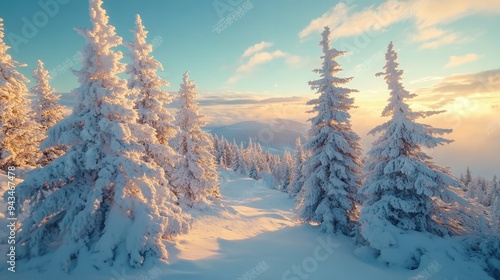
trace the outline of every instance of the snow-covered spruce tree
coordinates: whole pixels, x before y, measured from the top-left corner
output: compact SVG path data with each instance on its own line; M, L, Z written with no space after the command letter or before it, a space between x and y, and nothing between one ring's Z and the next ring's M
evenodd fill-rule
M223 146L224 151L226 168L232 168L233 164L234 166L235 157L234 153L232 149L232 145L230 145L226 138L224 141L224 148Z
M255 163L251 163L248 173L249 178L256 180L260 180L261 178L260 174L259 173L257 166L256 168L256 163L254 162Z
M493 227L496 231L497 235L500 235L500 194L497 193L493 201L492 210L492 215Z
M199 114L196 99L197 96L196 87L193 82L189 80L188 71L183 75L183 81L179 93L179 109L176 115L175 123L181 130L174 139L175 146L181 157L175 168L173 175L173 185L175 191L185 204L191 207L195 205L206 204L214 200L219 198L218 176L215 163L215 159L213 155L213 144L208 134L200 128L204 125L203 116Z
M238 145L237 146L236 141L234 138L233 141L230 145L230 146L232 153L232 161L233 163L231 167L232 168L234 172L235 171L239 169L240 153Z
M227 149L227 141L224 136L221 136L219 143L218 149L220 158L219 159L220 166L224 168L229 167L230 161L229 151Z
M281 168L283 172L282 181L282 183L280 189L286 192L290 185L293 180L294 161L292 155L289 151L285 151L283 155L283 158L281 164Z
M281 163L281 158L280 156L276 154L272 154L268 151L264 154L265 160L268 166L272 167L274 169L280 165Z
M296 197L298 193L302 187L304 183L304 176L302 171L303 167L303 164L306 160L306 153L304 150L300 137L296 141L295 149L294 154L294 166L292 178L292 182L289 185L287 191L291 197Z
M5 44L4 37L3 19L0 17L0 168L3 170L9 166L35 165L40 157L40 153L38 147L40 140L40 128L32 118L32 113L29 107L29 101L26 96L29 92L25 84L30 81L15 68L27 66L14 60L7 52L10 47Z
M212 138L214 154L216 164L220 164L220 152L219 150L220 140L217 134L216 134L211 137Z
M272 174L276 182L275 188L286 192L288 187L293 179L293 168L294 160L292 155L289 151L285 151L281 157L281 161L278 165L273 166L271 174ZM267 165L267 161L264 156L264 158Z
M42 131L41 133L45 135L47 130L63 119L63 106L58 103L60 96L56 94L56 90L49 85L50 77L49 72L45 69L42 61L38 60L38 67L34 71L35 86L31 88L31 93L37 96L37 100L34 102L33 109L35 115L35 119L41 127ZM38 163L44 166L64 153L66 149L64 145L60 145L45 149Z
M306 148L312 154L304 163L304 176L303 195L298 201L298 209L300 217L307 222L317 222L321 224L321 228L327 232L339 232L350 235L354 226L352 218L356 211L355 198L361 183L360 179L361 167L359 137L352 129L349 110L353 107L354 100L349 95L357 90L341 87L352 79L350 78L340 78L335 75L341 71L340 66L335 59L346 53L330 47L330 29L325 26L322 36L321 46L323 51L322 60L323 58L322 68L313 71L320 74L320 79L309 82L311 88L321 95L317 98L307 103L314 106L311 112L316 114L311 120L311 127Z
M265 159L262 147L259 141L254 147L255 148L254 150L255 160L257 164L259 171L260 172L263 174L271 173L271 169L266 160Z
M67 152L43 168L32 171L17 190L22 211L31 205L30 212L23 221L18 237L23 248L17 247L21 256L32 258L55 250L54 262L60 263L63 270L68 271L81 258L91 256L95 266L111 265L118 260L127 260L132 267L142 266L146 257L166 259L168 254L163 240L186 230L188 217L182 213L174 194L164 186L166 181L162 167L156 164L147 154L140 140L147 139L160 151L163 146L155 140L155 130L147 124L136 124L138 116L129 97L126 81L117 76L125 70L125 65L120 62L122 54L112 49L121 44L122 40L115 32L115 28L109 24L106 12L101 6L103 0L90 0L90 14L92 29L76 29L85 38L87 43L83 50L83 65L80 71L74 71L81 85L72 92L77 96L77 102L71 115L48 130L48 137L41 145L45 148L57 145L68 145Z
M471 172L469 166L467 166L466 173L466 174L461 182L468 188L468 187L472 180L472 177Z
M490 206L491 202L491 189L489 189L488 183L486 179L481 177L477 177L470 182L469 185L466 195L470 198L474 199L482 205L486 207Z
M128 81L128 88L134 91L137 96L134 107L137 111L139 116L138 121L139 124L146 124L154 128L157 142L164 146L161 153L151 145L149 139L143 139L143 143L149 156L165 169L167 179L171 180L171 177L177 156L175 152L170 146L169 141L177 134L177 129L172 123L173 118L163 105L172 103L172 98L168 92L161 88L170 84L157 75L157 70L163 68L160 62L154 59L151 53L153 50L152 44L147 43L147 32L144 27L140 16L136 15L135 29L132 31L134 35L134 41L126 43L127 46L132 52L129 56L132 62L126 68L126 73L131 75Z
M363 205L360 216L361 234L371 247L380 250L397 245L396 237L397 233L407 230L436 233L442 233L443 229L433 218L437 211L437 201L444 203L451 202L454 195L448 190L449 186L461 187L463 185L452 177L446 169L438 166L432 162L432 158L423 152L422 148L433 148L453 141L438 137L452 131L448 129L440 129L416 122L417 119L440 113L435 111L427 112L413 112L406 101L417 96L408 92L401 83L403 71L399 69L396 53L391 42L385 55L386 61L383 72L376 74L384 77L390 91L389 103L382 112L382 116L391 118L387 122L371 130L369 134L380 135L368 153L368 158L365 168L365 181L359 193L367 197Z
M242 142L241 142L239 147L238 149L237 164L235 164L234 171L238 172L243 175L247 175L248 174L249 166L248 164L249 160L248 160L246 151Z
M491 211L492 217L491 219L493 223L493 227L496 231L497 235L499 235L500 237L500 184L497 180L497 176L494 176L492 183L492 187L491 202L492 200Z

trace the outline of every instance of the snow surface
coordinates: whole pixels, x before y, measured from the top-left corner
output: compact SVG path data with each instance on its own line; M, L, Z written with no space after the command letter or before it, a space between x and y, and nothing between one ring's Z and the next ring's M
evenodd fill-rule
M446 279L450 280L469 279L479 280L490 279L475 263L460 262L456 256L449 256L448 249L456 245L453 240L436 240L432 246L440 244L435 252L431 252L423 258L421 268L413 271L395 267L388 267L374 259L370 250L366 248L356 248L348 237L340 236L329 237L316 226L298 223L293 210L294 202L284 193L264 185L263 181L255 181L225 170L220 170L222 205L214 210L197 210L191 212L194 221L191 229L187 234L178 236L167 244L169 252L169 263L159 262L147 262L144 267L137 269L117 266L98 270L92 267L90 259L81 258L78 265L69 275L55 270L50 264L51 255L40 257L28 265L23 261L18 261L15 273L7 272L5 263L6 249L5 203L0 203L0 279L13 280L49 279L53 280L66 279L77 280L81 279L110 280L178 279L182 280L269 279L283 279L296 280L301 279L320 280L337 279L341 280L374 279ZM287 271L292 271L294 265L299 265L305 279L292 274L286 275ZM7 176L0 175L1 193L5 192L7 185ZM431 273L429 278L415 278L422 272Z

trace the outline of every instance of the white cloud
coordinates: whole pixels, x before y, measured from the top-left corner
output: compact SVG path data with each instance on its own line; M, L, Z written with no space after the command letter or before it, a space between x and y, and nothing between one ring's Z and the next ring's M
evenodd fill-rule
M236 72L250 72L257 66L261 64L263 64L272 60L279 57L284 57L285 55L282 51L278 50L277 51L271 52L260 52L253 55L246 63L242 65L237 68Z
M411 39L415 41L422 42L422 48L434 48L444 44L449 44L457 41L458 35L450 31L445 31L435 26L442 24L446 24L471 15L478 14L496 14L500 13L500 1L482 0L459 0L451 2L447 1L423 0L388 0L378 6L372 5L360 11L352 12L355 6L347 6L343 3L338 4L319 17L313 20L299 33L299 37L303 39L315 32L320 33L325 25L330 26L333 30L332 34L334 38L349 37L369 32L380 31L393 24L410 19L415 23L416 33Z
M256 44L247 48L244 52L242 56L242 57L246 57L259 52L266 48L272 47L273 43L269 42L262 41L262 42Z
M448 63L445 67L452 67L460 65L477 60L479 56L478 55L474 53L470 53L463 56L451 56Z
M407 18L411 13L411 3L390 0L375 7L371 6L360 11L351 13L355 6L347 6L343 3L338 4L320 17L311 21L299 34L299 38L304 38L315 32L321 32L326 24L333 29L332 35L337 38L344 37L348 37L364 33L364 32L381 30L389 25Z
M417 42L432 40L438 38L442 36L447 32L443 30L435 27L428 27L430 28L425 28L418 30L418 32L412 35L411 40Z
M443 79L443 77L437 76L428 76L415 80L408 82L411 84L417 84L422 83L431 82Z
M310 22L308 26L303 29L299 34L299 38L304 38L314 32L321 32L324 26L328 25L333 27L340 25L342 21L346 20L349 14L351 8L346 6L343 2L341 2L320 17L315 19Z
M305 59L299 56L291 54L285 53L286 56L285 63L290 66L294 67L298 67L304 65L305 61Z
M421 48L425 49L426 48L436 48L440 46L450 44L458 41L458 37L457 33L451 33L453 34L448 34L442 37L430 40L427 41L422 43Z
M242 56L244 58L250 56L250 58L245 62L239 65L234 74L227 81L227 83L231 84L236 82L247 76L251 75L258 66L269 62L275 59L279 58L283 58L286 64L293 67L297 67L303 65L305 61L302 57L281 51L282 50L268 51L262 51L263 49L268 48L273 44L266 42L261 42L250 47L245 50Z
M413 0L414 6L415 8L413 17L417 20L417 24L422 27L435 26L433 25L449 23L468 16L476 14L496 14L500 13L500 1L482 0L460 0L452 1L418 0Z
M262 64L269 62L275 58L284 57L286 54L279 50L272 52L260 52L256 53L245 63L241 65L236 69L236 73L228 79L227 83L234 83L238 81L245 76L253 72L256 67Z

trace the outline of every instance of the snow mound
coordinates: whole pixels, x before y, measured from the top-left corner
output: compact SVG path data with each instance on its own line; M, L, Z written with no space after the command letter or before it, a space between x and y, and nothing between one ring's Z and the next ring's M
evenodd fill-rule
M93 267L91 261L79 263L69 275L59 271L51 262L51 254L38 259L30 263L18 262L16 274L8 272L2 261L0 265L0 279L17 280L35 279L72 280L137 280L141 279L158 280L170 279L183 280L232 280L236 279L251 280L255 279L270 280L280 279L289 280L303 279L316 280L337 279L342 280L381 279L385 280L422 279L474 280L491 279L477 264L462 259L461 250L456 240L449 240L418 234L410 234L397 238L403 238L399 244L405 244L399 250L409 251L423 244L427 250L421 257L421 266L415 270L387 266L374 251L365 247L357 248L348 237L323 234L317 226L299 224L293 211L294 204L287 194L265 186L265 182L252 180L225 170L220 170L221 190L222 201L220 205L210 210L194 210L190 213L194 220L191 231L166 243L170 255L169 262L146 262L142 268L132 269L116 260L114 267L97 270ZM385 258L398 259L398 250L383 252ZM5 192L6 176L0 174L1 189ZM1 255L5 256L6 245L0 241ZM5 213L5 204L1 203L0 212ZM0 219L1 233L5 219ZM125 258L122 263L126 264Z

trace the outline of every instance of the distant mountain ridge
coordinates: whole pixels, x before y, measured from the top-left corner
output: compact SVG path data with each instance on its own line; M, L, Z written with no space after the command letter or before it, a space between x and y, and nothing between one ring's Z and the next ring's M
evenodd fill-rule
M303 123L286 119L277 118L264 121L245 121L223 126L209 125L203 129L213 135L223 136L231 143L234 139L238 145L242 142L247 145L249 139L260 143L265 151L281 154L285 151L294 149L296 139L300 137L304 140L310 125ZM59 93L61 96L59 103L65 107L65 115L69 115L76 102L77 97L71 93ZM175 110L170 111L173 114Z
M214 128L209 132L213 135L222 136L232 143L234 139L238 145L241 141L246 145L251 138L253 142L258 142L262 145L263 149L275 153L281 153L287 150L292 150L295 145L296 139L300 137L304 138L309 128L307 124L285 119L271 119L268 121L249 121L239 122L229 125Z

